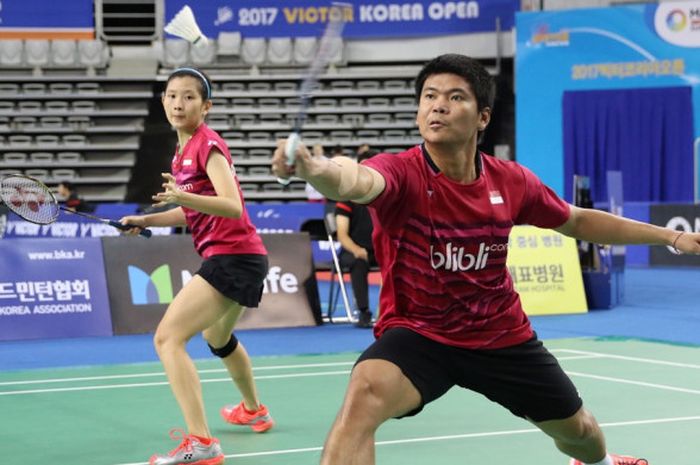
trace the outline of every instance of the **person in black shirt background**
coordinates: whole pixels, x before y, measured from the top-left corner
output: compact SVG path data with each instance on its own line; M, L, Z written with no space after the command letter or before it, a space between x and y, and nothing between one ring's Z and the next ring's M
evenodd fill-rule
M367 206L347 201L336 203L335 210L337 229L337 237L342 246L342 250L339 259L342 268L350 270L351 282L356 305L359 312L356 326L362 328L372 328L372 313L369 308L368 279L370 268L377 265L372 242L373 224ZM358 156L358 162L371 157L375 152L368 151Z

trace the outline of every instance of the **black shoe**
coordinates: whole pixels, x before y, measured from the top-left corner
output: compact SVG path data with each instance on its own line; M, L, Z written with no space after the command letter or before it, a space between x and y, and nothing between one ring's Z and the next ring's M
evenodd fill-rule
M359 311L358 314L358 320L355 324L356 327L361 328L373 328L372 319L372 313L369 311Z

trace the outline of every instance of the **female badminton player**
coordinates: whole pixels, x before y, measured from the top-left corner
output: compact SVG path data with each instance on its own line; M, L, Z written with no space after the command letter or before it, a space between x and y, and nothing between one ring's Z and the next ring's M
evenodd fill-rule
M194 277L177 295L168 308L155 333L154 344L186 423L188 432L179 431L182 443L168 454L151 456L150 465L217 465L223 463L224 457L219 441L210 434L204 410L200 381L194 365L186 350L186 342L201 331L213 354L221 358L242 396L240 404L224 406L221 411L224 420L230 423L250 426L254 432L267 432L274 424L267 409L258 399L249 356L232 331L244 307L258 307L268 267L266 250L247 214L229 151L223 139L203 122L212 105L210 79L196 68L180 68L170 73L162 99L167 119L177 132L178 142L172 165L172 173L163 173L163 191L153 196L154 206L177 205L172 209L158 213L139 216L126 216L120 220L123 224L136 225L129 233L133 234L146 227L187 225L191 230L195 248L204 260Z

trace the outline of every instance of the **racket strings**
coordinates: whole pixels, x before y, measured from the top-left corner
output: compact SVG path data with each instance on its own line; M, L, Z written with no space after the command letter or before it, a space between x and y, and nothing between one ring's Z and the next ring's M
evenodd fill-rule
M51 192L42 184L37 181L27 177L21 176L10 176L3 179L0 191L0 196L7 207L19 216L28 221L40 224L49 224L57 219L59 212L59 207L55 198Z
M293 119L292 132L299 133L307 118L307 111L314 93L320 89L319 76L328 64L333 50L333 42L336 38L341 36L345 24L342 18L342 13L338 13L331 18L322 36L314 59L307 70L306 74L301 84L299 93L300 109L298 113Z

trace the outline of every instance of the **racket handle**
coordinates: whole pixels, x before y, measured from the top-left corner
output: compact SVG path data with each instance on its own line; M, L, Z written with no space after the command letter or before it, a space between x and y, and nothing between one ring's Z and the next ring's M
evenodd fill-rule
M295 157L296 151L301 141L300 133L296 132L291 132L288 137L285 146L285 153L287 160L286 164L289 166L293 166L295 162ZM284 179L282 178L277 178L277 181L281 184L286 186L291 182L291 178Z
M126 225L114 220L108 220L108 224L120 230L126 231L131 229L136 226L127 224ZM152 231L146 228L144 228L139 230L139 235L149 238L152 236Z

